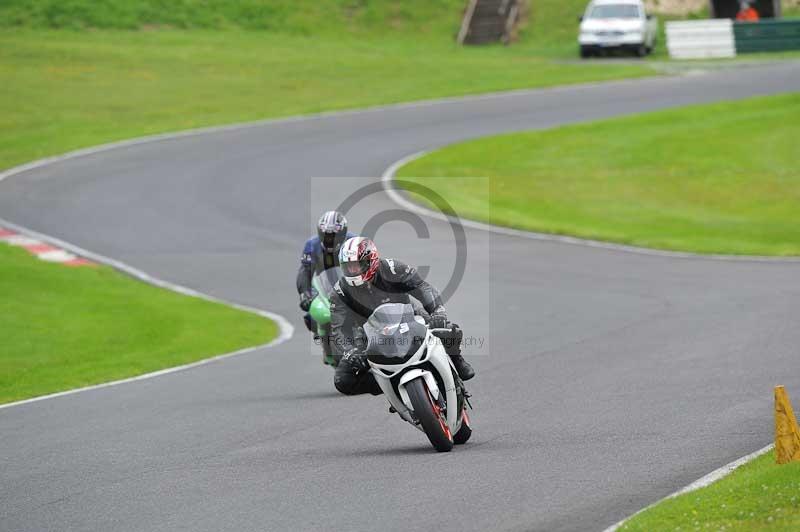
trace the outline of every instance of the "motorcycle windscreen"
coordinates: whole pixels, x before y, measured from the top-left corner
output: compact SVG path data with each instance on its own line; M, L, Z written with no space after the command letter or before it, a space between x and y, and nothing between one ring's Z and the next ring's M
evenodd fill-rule
M414 354L424 342L427 330L426 326L416 321L412 305L400 303L387 303L377 307L363 327L367 338L367 353L371 360L378 363L391 364L400 363L406 358Z

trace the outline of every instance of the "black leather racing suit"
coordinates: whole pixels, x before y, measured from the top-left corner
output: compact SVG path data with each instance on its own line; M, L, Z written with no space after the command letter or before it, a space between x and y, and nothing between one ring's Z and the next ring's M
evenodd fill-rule
M333 352L340 355L352 349L364 349L356 333L379 305L386 303L395 303L414 304L410 296L414 297L429 314L445 314L440 294L437 289L422 279L415 268L394 259L381 259L379 268L372 280L359 286L351 286L342 279L335 285L335 289L330 299L331 321L331 337ZM334 384L340 392L349 395L368 393L379 396L382 392L372 376L368 371L353 372L353 368L344 361L336 369Z

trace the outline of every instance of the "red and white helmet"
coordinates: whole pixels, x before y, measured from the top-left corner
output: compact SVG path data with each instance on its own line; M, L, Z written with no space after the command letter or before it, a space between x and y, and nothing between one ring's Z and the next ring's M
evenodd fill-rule
M339 254L339 258L340 266L344 274L345 280L350 286L359 286L373 279L379 267L380 261L378 250L373 242L369 239L361 237L355 237L347 240L341 248Z

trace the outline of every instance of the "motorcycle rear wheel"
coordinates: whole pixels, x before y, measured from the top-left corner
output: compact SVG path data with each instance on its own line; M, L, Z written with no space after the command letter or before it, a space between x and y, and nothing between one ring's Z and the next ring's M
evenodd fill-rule
M414 415L420 422L432 446L439 452L448 452L453 449L454 441L443 412L432 398L424 379L420 377L413 380L406 385L410 400L414 409Z

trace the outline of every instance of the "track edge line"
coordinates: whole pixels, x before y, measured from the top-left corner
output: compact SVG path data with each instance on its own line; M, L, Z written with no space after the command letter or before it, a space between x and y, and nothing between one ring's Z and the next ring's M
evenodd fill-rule
M704 254L647 248L596 240L508 228L442 214L410 201L401 194L395 182L395 174L403 166L432 152L434 150L423 150L406 156L395 162L384 171L381 177L381 181L384 191L395 204L413 213L451 223L459 223L463 226L492 233L541 241L581 246L639 255L670 258L735 262L748 262L790 264L800 264L800 257L785 257L746 255Z
M162 369L140 375L39 396L0 405L0 410L45 400L157 377L186 370L252 352L256 350L275 346L287 341L293 336L294 328L285 317L279 314L237 303L203 293L193 289L154 277L147 273L122 262L90 251L52 236L46 235L0 218L0 226L8 227L21 234L38 239L115 269L142 282L187 296L222 304L272 320L278 327L279 335L267 343L243 348L182 365Z
M708 486L722 479L743 465L759 457L773 449L774 444L770 444L758 450L721 467L667 496L660 499L618 522L603 530L603 532L617 532L625 523L625 522L642 513L665 501Z

